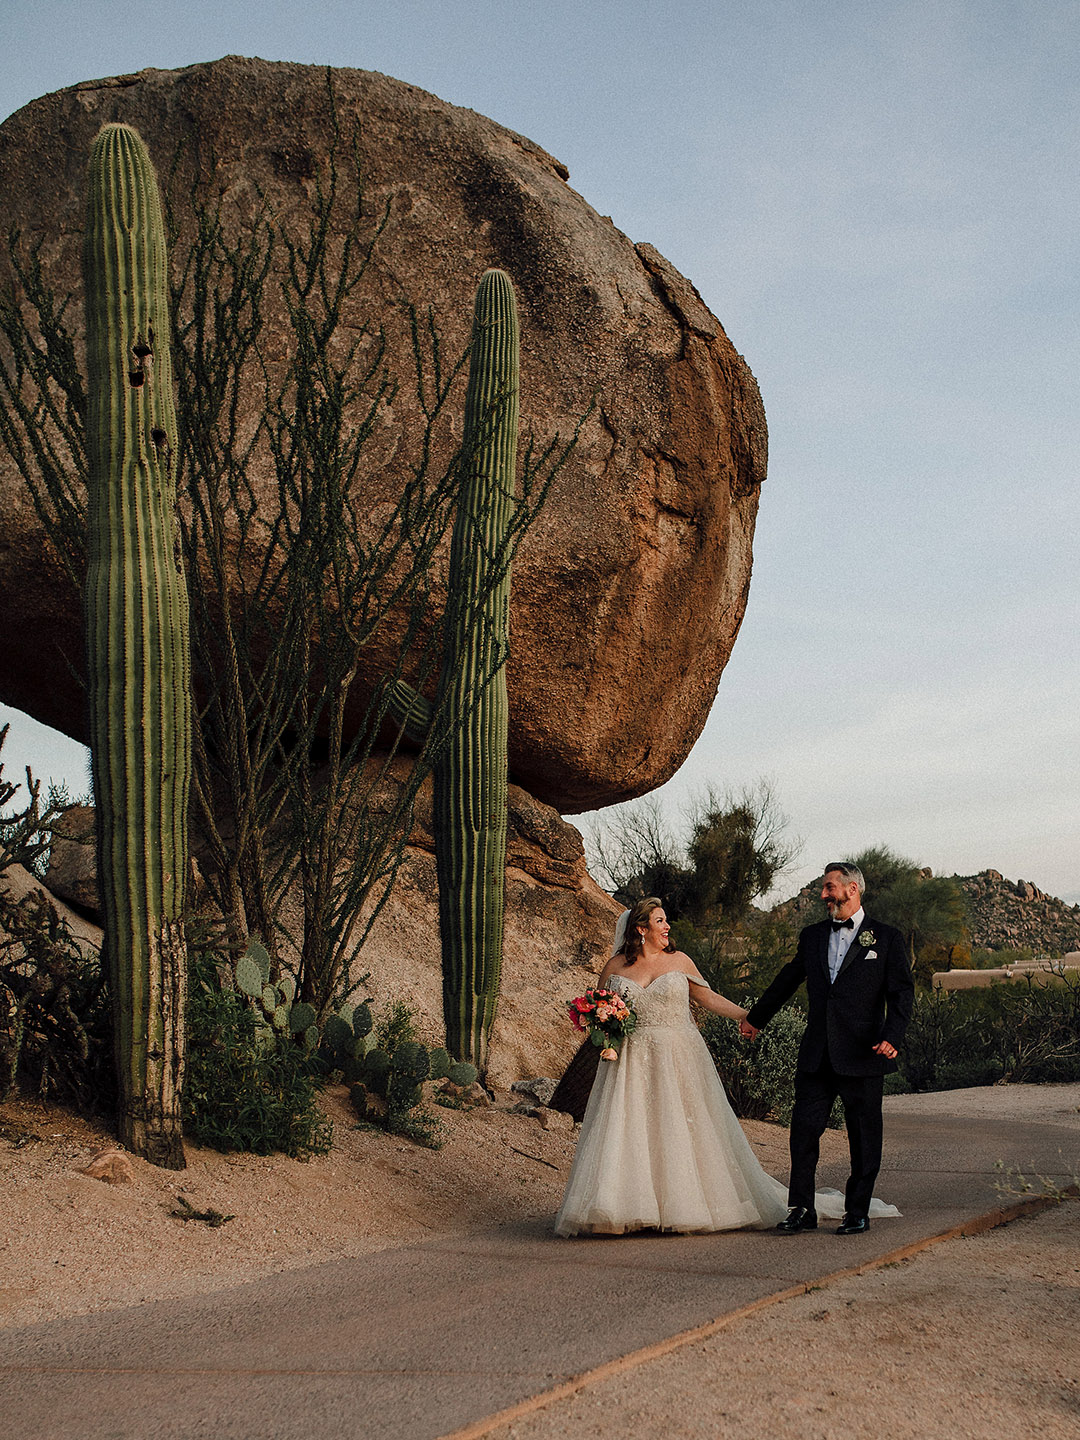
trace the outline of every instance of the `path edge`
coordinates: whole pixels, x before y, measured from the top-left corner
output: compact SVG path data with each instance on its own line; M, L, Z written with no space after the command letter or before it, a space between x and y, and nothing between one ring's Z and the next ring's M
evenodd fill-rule
M1080 1187L1073 1185L1055 1194L1028 1197L1011 1206L990 1211L935 1234L897 1248L860 1265L840 1269L814 1280L806 1281L762 1297L704 1323L618 1357L493 1414L441 1435L436 1440L481 1440L496 1429L692 1343L700 1342L765 1308L848 1279L907 1260L937 1244L955 1238L975 1236L1052 1207L1067 1199L1080 1197Z

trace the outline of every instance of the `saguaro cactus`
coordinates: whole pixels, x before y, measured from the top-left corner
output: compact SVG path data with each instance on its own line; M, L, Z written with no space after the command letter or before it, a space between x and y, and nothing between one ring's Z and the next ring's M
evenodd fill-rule
M505 542L514 507L519 387L519 339L514 287L504 271L490 269L481 279L475 303L465 417L464 462L468 468L451 543L449 600L453 611L435 711L445 702L449 737L434 770L434 815L447 1049L483 1069L499 993L502 954L507 812L507 752L508 712L505 672L508 637L510 574Z
M156 177L144 144L135 130L115 123L102 129L92 148L84 256L88 389L89 530L86 599L92 759L107 962L112 989L120 1097L119 1136L134 1152L171 1169L184 1167L180 1110L186 965L182 910L186 866L191 727L187 600L174 511L177 440L169 347L166 246Z

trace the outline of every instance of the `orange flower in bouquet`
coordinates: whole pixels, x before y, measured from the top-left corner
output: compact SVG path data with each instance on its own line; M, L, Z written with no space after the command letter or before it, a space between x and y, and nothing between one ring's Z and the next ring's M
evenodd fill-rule
M637 1019L635 1010L616 992L596 987L568 1002L567 1009L574 1027L586 1035L591 1042L601 1049L601 1059L608 1061L617 1060L623 1041L635 1028Z

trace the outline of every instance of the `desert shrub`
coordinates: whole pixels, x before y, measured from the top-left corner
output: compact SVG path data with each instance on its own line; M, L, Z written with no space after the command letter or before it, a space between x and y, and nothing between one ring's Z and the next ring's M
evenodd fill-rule
M771 1119L782 1124L789 1123L794 1103L794 1088L798 1051L805 1027L805 1017L795 1006L787 1006L779 1011L753 1042L746 1041L730 1021L710 1013L702 1019L700 1028L735 1114L744 1119ZM842 1110L838 1103L830 1118L830 1126L837 1128L843 1125Z
M44 1098L71 1105L84 1114L110 1109L115 1099L115 1077L112 1062L110 1007L99 954L75 937L45 893L37 889L18 901L0 885L0 1101L18 1085Z
M1005 947L997 949L974 947L971 953L972 969L995 969L1032 961L1034 957L1034 951L1029 947Z
M963 1063L965 1056L970 1062L983 1063L988 1059L984 1019L979 1006L952 1003L963 996L980 994L975 992L918 991L916 997L913 1012L899 1055L900 1071L910 1090L923 1091L947 1088L938 1082L948 1067ZM1001 1078L999 1070L991 1079ZM992 1083L988 1081L974 1081L970 1083Z
M1073 972L1053 977L1030 977L989 988L1002 993L1003 1036L1004 1042L1000 1051L1004 1075L1010 1081L1032 1083L1080 1081L1080 978Z
M400 1000L395 1000L390 1002L386 1009L375 1021L374 1028L375 1046L391 1055L403 1043L417 1041L418 1037L415 1025L415 1013L408 1004Z
M994 1083L999 1080L1030 1083L1080 1080L1080 978L1068 974L1031 976L1019 981L1006 981L974 990L919 993L900 1057L902 1076L913 1091L939 1090Z
M0 1099L6 1098L18 1083L44 1097L72 1105L84 1113L110 1107L116 1096L112 1063L109 1000L98 952L77 939L46 893L38 888L19 899L5 886L4 877L11 866L20 865L39 878L51 843L53 829L68 799L54 787L44 808L40 799L40 784L26 771L26 804L22 810L7 809L23 787L4 778L0 759ZM0 727L0 754L10 727Z
M226 956L206 948L194 952L190 973L187 1015L187 1068L183 1094L184 1126L198 1142L220 1151L247 1151L264 1155L279 1151L298 1159L328 1152L332 1142L332 1123L318 1109L317 1096L320 1081L311 1048L295 1037L288 1023L275 1028L256 1009L257 1001L235 985L233 968Z

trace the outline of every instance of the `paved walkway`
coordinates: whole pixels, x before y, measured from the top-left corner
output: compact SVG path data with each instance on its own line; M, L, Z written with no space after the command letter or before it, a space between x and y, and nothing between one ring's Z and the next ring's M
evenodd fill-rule
M876 1222L867 1236L838 1239L830 1229L787 1239L765 1231L703 1236L638 1236L557 1241L546 1224L502 1227L284 1274L218 1293L0 1332L0 1417L9 1440L188 1437L329 1440L436 1440L597 1367L723 1316L750 1303L861 1265L977 1219L1011 1202L997 1188L1009 1166L1068 1182L1080 1158L1080 1085L986 1092L940 1097L897 1097L887 1103L886 1160L878 1190L905 1212L900 1220ZM843 1168L822 1172L822 1183L843 1184Z

